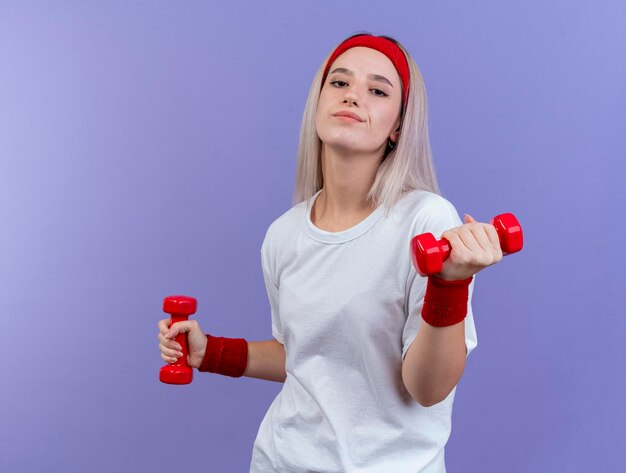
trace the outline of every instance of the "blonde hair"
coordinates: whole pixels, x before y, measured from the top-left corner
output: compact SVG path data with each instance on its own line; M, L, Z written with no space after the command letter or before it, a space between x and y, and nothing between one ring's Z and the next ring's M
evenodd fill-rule
M367 201L377 206L382 205L386 207L388 213L398 200L407 192L418 189L440 194L433 164L429 139L427 99L425 87L419 68L405 48L393 38L382 36L396 44L404 54L408 62L410 75L409 92L406 104L404 104L399 137L394 149L386 154L379 166L373 183L367 195ZM321 162L321 154L322 144L316 129L316 112L321 90L323 72L331 51L318 69L311 86L306 103L301 126L296 168L296 179L293 200L294 205L308 199L323 187L323 178Z

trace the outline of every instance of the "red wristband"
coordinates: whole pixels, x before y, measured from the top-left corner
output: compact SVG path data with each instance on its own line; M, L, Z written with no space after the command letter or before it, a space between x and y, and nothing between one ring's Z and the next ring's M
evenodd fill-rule
M424 321L433 326L440 327L453 325L463 321L467 314L468 291L468 287L474 276L464 280L460 280L448 281L435 276L429 276L427 285L422 312L422 317Z
M233 377L241 377L245 371L247 365L248 345L246 340L242 338L237 339L233 338L216 337L206 334L207 340L207 345L204 357L198 370L202 372L210 372Z

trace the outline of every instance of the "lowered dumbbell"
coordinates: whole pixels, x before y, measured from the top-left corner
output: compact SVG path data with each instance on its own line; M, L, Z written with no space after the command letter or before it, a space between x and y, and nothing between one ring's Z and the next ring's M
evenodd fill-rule
M182 356L174 363L163 366L160 370L160 381L165 383L181 385L191 383L193 378L193 369L187 363L187 352L188 348L187 339L187 332L179 333L175 338L176 342L182 347ZM163 311L171 315L171 320L170 327L175 323L188 320L189 316L195 313L197 309L197 302L195 298L184 296L169 296L164 298L163 303Z

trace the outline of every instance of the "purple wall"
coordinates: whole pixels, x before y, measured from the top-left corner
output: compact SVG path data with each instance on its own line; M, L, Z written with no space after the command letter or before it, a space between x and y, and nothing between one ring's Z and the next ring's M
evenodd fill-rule
M471 355L456 395L452 434L446 450L449 472L561 472L618 471L624 462L624 304L617 301L625 288L624 211L626 76L626 3L619 1L562 1L548 2L220 2L3 2L0 8L0 295L3 305L0 472L12 472L247 471L258 425L281 385L267 381L196 374L194 384L177 388L158 382L157 324L164 295L183 293L199 298L198 320L206 333L258 340L271 339L269 309L260 267L260 246L268 225L290 207L300 120L312 75L330 49L342 38L361 29L394 36L406 45L422 69L429 97L432 146L441 189L460 211L483 221L500 212L513 211L524 225L525 250L480 273L473 302L479 345Z

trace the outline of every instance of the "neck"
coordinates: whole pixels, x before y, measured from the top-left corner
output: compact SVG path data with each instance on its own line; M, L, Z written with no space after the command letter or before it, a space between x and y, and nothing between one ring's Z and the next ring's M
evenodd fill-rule
M328 147L323 143L322 154L322 160L323 188L315 203L314 213L317 220L337 224L347 223L371 213L375 207L367 202L367 195L373 183L381 158L379 154L364 154L344 153L340 150Z

